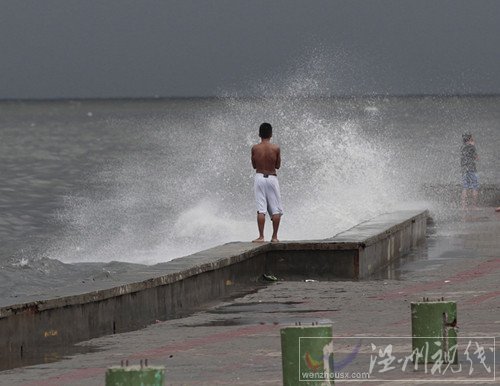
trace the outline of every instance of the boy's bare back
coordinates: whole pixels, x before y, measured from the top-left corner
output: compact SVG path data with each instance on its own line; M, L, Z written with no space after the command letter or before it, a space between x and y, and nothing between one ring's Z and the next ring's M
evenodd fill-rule
M270 175L276 175L276 169L279 169L281 164L280 149L278 145L270 143L270 140L263 140L261 143L257 144L252 147L252 164L257 173L260 173Z

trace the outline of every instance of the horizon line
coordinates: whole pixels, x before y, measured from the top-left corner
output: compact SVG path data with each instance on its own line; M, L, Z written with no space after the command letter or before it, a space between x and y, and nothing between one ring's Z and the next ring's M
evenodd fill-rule
M233 95L190 96L139 96L135 97L121 96L99 97L68 97L28 98L0 98L0 102L36 102L93 101L150 101L193 99L272 99L280 98L283 99L331 99L382 98L414 98L437 97L443 98L447 97L451 98L456 97L462 98L479 97L500 97L500 93L428 93L388 94L350 94L328 95L285 95L273 94L268 96L260 95L245 96Z

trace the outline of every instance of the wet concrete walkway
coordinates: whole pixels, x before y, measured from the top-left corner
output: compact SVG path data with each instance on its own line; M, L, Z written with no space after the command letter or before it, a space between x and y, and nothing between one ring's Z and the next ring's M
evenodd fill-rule
M346 337L361 337L379 346L392 343L391 337L407 337L411 335L410 302L421 300L423 296L456 301L458 308L459 337L498 337L500 330L500 217L491 207L465 214L447 223L438 224L425 243L397 265L388 268L375 279L370 281L300 282L279 282L271 284L245 296L214 304L205 311L183 318L158 323L142 330L95 339L80 345L97 351L73 356L57 362L0 372L0 385L46 386L69 385L103 385L106 368L126 359L135 364L146 357L151 365L165 365L167 385L278 385L282 383L281 368L280 328L289 324L331 323L338 344L336 356L340 361L352 351ZM419 384L492 384L485 381L489 374L480 363L475 363L475 375L483 381L472 381L468 368L454 375L454 381L444 382L420 371L412 373L404 382L388 382L403 377L396 370L377 375L381 381L357 383L370 385ZM366 362L354 361L348 371L365 371L368 358L366 351L358 356ZM497 364L486 363L500 375L499 352L497 348ZM397 341L401 347L409 344L408 340Z

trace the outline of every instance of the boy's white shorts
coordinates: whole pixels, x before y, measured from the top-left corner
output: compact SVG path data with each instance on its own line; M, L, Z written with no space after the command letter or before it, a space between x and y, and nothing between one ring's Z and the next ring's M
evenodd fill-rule
M271 216L277 214L283 214L283 210L278 179L275 175L266 175L266 177L261 173L256 173L254 180L254 190L257 209L257 212L264 214L269 213Z

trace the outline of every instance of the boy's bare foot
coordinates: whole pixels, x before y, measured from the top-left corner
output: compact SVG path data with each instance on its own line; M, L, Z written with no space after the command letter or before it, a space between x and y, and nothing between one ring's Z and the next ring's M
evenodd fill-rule
M274 238L270 240L272 241L270 242L278 242L280 241L276 238Z
M260 243L265 242L264 238L262 237L260 237L256 239L251 242L257 243Z

